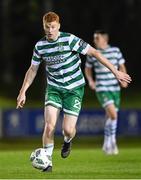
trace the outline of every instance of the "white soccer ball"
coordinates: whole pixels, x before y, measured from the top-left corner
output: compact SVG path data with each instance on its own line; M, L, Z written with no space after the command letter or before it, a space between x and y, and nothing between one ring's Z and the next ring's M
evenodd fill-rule
M43 148L39 148L37 149L31 153L30 157L30 161L31 161L33 167L39 169L39 170L43 170L47 168L47 167L51 165L52 162L50 157L46 154L46 150Z

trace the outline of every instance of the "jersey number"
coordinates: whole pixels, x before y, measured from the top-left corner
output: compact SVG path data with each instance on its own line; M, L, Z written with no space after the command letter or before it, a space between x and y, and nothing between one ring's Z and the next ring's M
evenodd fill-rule
M80 109L80 101L77 99L75 99L75 103L73 107L78 108L76 109Z

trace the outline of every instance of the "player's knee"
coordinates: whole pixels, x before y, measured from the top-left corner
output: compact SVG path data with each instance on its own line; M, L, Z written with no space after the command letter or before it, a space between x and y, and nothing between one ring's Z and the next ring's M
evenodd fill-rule
M117 119L117 113L111 113L111 117L110 117L112 120Z
M55 130L55 126L53 124L49 123L47 123L45 127L45 132L47 136L48 137L52 136Z
M67 136L71 136L74 132L74 127L68 127L63 129L65 135Z

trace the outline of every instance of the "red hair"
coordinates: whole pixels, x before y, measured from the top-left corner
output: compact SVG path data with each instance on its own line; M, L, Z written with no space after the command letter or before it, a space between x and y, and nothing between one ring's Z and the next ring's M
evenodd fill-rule
M43 17L43 23L49 23L55 21L59 23L60 18L59 17L56 13L52 12L50 12L46 13Z

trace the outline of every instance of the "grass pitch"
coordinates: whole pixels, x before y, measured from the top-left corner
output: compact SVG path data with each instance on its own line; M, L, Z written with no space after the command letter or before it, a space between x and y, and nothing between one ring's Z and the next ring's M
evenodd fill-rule
M29 158L31 151L36 148L41 147L40 140L26 139L16 140L18 139L1 140L0 145L1 150L0 151L0 178L7 179L107 179L141 179L141 147L140 138L133 138L119 139L119 143L120 151L119 155L110 156L104 155L101 149L102 138L85 138L81 137L74 140L73 146L71 154L68 158L64 159L61 158L60 153L61 142L60 139L56 139L56 144L53 157L53 173L43 173L33 168L30 163Z

